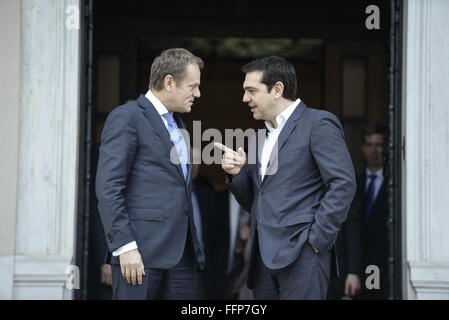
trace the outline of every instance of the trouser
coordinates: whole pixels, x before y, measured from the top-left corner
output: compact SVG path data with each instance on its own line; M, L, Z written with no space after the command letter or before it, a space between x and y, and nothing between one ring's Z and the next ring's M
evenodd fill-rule
M188 235L186 244L182 258L173 268L167 269L144 268L145 274L142 278L142 285L137 285L128 284L127 280L122 276L120 265L111 265L113 288L113 299L118 300L190 300L197 299L197 275L193 250L190 233Z
M253 267L254 277L253 293L256 300L325 300L330 276L331 252L327 249L317 254L309 243L305 243L297 259L285 268L274 270L268 269L263 262L260 253L257 236L256 239L254 269Z

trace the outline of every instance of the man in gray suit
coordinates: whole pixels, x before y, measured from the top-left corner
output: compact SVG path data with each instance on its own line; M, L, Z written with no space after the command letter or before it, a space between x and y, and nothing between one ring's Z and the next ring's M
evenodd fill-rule
M113 299L197 299L196 267L204 268L204 254L199 244L193 220L191 175L192 171L189 138L182 134L185 127L177 113L190 112L194 99L200 97L199 84L203 61L186 50L178 48L163 51L154 61L151 67L149 91L136 100L115 108L109 115L103 128L96 182L96 191L99 202L99 210L112 257L111 261L113 292Z
M333 246L355 193L356 187L353 165L345 143L342 127L337 118L329 112L308 108L300 99L296 99L296 74L293 66L282 58L273 56L256 60L246 65L242 69L246 76L243 86L244 91L243 102L247 102L255 119L264 120L268 131L263 135L256 135L256 163L247 162L246 155L242 148L236 152L225 146L215 143L223 152L222 167L227 174L226 183L242 207L251 214L251 230L252 252L247 286L253 290L255 299L325 299L331 272L331 259Z

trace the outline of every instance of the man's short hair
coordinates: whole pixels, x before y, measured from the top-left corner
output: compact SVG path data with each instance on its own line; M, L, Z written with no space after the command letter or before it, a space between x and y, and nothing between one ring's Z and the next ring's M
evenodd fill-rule
M150 89L161 90L163 87L163 83L166 76L170 75L177 81L182 81L185 76L187 66L192 63L196 63L201 70L204 68L204 63L201 58L197 57L187 50L182 48L173 48L162 51L160 55L154 59L151 68L149 87Z
M284 86L284 90L282 95L285 99L292 100L296 100L297 84L296 72L292 64L280 57L276 56L268 56L270 57L259 58L247 64L242 67L242 72L247 73L255 71L261 71L263 74L261 81L261 83L265 84L269 93L276 82L282 82Z
M378 134L383 134L385 140L386 132L386 126L380 123L376 123L376 124L365 124L362 130L362 137L363 145L365 142L365 137L369 135Z

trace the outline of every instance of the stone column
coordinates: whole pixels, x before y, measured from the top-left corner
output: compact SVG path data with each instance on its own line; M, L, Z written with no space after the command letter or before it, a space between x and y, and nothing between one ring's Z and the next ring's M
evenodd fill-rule
M80 17L71 8L79 8L80 0L22 0L21 13L21 68L19 165L18 176L16 244L15 249L13 299L60 299L72 297L72 291L66 289L66 267L73 263L75 253L76 207L79 114L80 32L72 22Z
M15 0L1 0L0 5L0 38L2 42L0 49L0 113L0 150L1 154L0 161L0 251L0 299L11 299L13 288L14 262L15 242L17 182L19 136L20 58L20 11L21 1Z
M405 118L406 156L404 164L405 201L403 223L406 233L406 249L407 273L404 277L408 283L408 299L449 299L449 167L449 21L447 16L449 12L449 0L409 0L405 2L403 77L403 106Z

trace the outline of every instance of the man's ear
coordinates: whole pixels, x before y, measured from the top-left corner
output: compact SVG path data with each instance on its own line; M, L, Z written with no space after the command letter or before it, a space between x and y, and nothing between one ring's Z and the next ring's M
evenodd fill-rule
M174 84L174 80L172 76L170 75L166 75L164 79L164 87L167 91L171 91L172 90L175 83Z
M275 99L278 99L282 97L284 89L284 84L281 82L279 81L275 83L272 89L273 91L274 89Z

